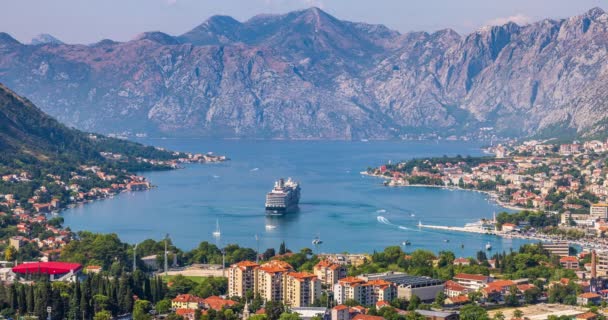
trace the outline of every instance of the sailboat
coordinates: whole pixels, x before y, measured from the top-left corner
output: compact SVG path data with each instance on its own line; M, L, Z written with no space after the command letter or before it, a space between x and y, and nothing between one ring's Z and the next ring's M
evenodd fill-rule
M219 220L216 219L216 230L212 233L214 237L220 237L221 235L220 227L219 224Z

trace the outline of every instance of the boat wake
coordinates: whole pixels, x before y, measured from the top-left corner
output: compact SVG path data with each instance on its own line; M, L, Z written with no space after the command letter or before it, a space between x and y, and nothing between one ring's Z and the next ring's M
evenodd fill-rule
M260 169L256 167L256 168L251 169L250 172L254 172L259 170Z
M377 216L377 221L381 223L386 225L393 226L397 227L398 229L405 230L411 230L411 229L405 226L397 225L393 223L385 217L383 216Z
M378 222L388 225L393 225L388 219L382 216L377 216L377 218Z

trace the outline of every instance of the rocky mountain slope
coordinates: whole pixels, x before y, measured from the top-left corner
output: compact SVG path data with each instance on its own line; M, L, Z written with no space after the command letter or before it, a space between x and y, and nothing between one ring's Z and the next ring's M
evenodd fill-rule
M159 32L146 32L123 44L106 39L91 45L70 45L53 42L36 45L23 45L6 34L0 34L0 80L30 98L53 116L78 128L103 132L146 132L154 134L223 137L246 137L296 139L385 139L402 137L410 133L436 133L443 136L474 132L491 127L495 134L518 136L542 133L576 132L580 135L602 134L607 131L608 91L608 14L598 8L565 20L545 20L526 26L512 24L485 28L463 37L451 30L400 34L383 26L341 21L316 8L280 15L259 15L243 23L226 16L214 16L184 35L172 36Z

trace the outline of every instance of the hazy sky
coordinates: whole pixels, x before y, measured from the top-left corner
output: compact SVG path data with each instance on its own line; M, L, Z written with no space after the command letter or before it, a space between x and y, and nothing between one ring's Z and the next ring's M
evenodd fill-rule
M432 31L444 28L452 28L461 33L467 33L484 25L502 23L508 20L524 23L549 17L561 18L579 14L597 6L607 9L606 0L4 0L0 13L0 31L8 32L20 41L28 42L34 36L41 33L49 33L67 43L90 43L106 38L122 41L131 39L140 32L158 30L175 35L183 33L201 23L210 16L218 14L230 15L241 21L262 13L281 13L316 6L341 19L386 25L401 32L414 31Z

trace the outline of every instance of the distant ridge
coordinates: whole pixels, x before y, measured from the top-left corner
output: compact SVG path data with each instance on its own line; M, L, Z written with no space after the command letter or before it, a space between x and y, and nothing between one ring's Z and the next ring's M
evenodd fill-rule
M339 20L317 7L278 15L259 15L242 22L227 16L214 16L182 35L173 36L160 32L145 32L127 42L102 41L91 45L32 46L21 44L7 34L0 34L0 80L28 96L46 111L66 123L87 130L105 132L148 133L153 135L234 138L300 139L397 139L415 136L444 137L465 135L470 137L552 135L566 134L587 137L608 135L608 30L608 15L600 8L594 8L582 14L559 20L547 19L522 26L512 23L484 28L463 36L449 29L401 34L384 26Z

